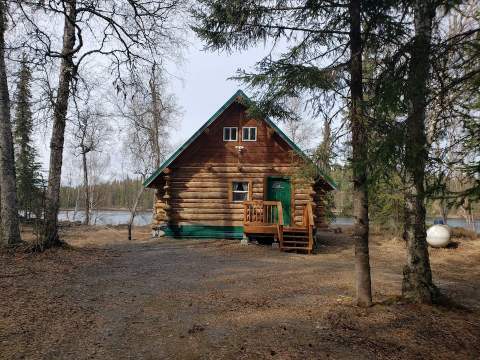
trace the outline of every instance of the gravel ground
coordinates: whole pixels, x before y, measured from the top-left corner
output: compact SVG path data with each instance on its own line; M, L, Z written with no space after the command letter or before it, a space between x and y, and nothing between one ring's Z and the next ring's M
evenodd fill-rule
M52 250L39 254L0 254L0 358L5 359L450 359L479 359L480 352L480 240L458 240L456 248L430 250L435 282L457 303L446 306L417 306L399 302L404 248L402 242L374 237L371 247L371 257L375 305L366 310L354 307L353 251L350 239L344 235L325 234L317 254L311 256L281 253L275 249L255 245L241 246L238 241L150 240L147 227L136 230L134 241L126 242L126 230L119 228L97 228L74 227L64 230L63 236L74 248Z

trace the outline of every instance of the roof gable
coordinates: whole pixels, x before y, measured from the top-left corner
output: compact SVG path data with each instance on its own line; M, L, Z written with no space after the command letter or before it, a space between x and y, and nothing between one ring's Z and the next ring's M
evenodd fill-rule
M215 112L202 127L201 127L181 146L167 159L163 162L161 166L144 181L143 185L147 187L171 164L201 135L206 128L207 128L224 113L226 109L236 101L246 104L250 103L251 101L242 90L238 90L235 94L226 101L224 105ZM262 119L298 154L307 161L311 161L309 157L285 134L281 130L277 125L268 118ZM317 168L319 174L332 189L336 189L336 184L331 178L324 174Z

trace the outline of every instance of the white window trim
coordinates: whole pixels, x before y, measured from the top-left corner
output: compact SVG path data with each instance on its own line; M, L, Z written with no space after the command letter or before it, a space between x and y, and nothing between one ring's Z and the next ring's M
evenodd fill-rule
M242 141L257 141L257 136L258 134L257 135L258 130L257 132L257 127L243 127L242 130ZM253 129L251 128L255 129L255 138L254 140L250 139L245 139L244 136L244 129ZM250 132L249 130L249 134L250 136Z
M241 203L244 201L249 201L250 199L250 188L251 184L250 181L246 180L232 180L230 184L231 188L231 201L235 203ZM233 190L233 187L234 183L246 183L247 185L247 189L248 190L244 191ZM246 195L246 200L234 200L234 193L245 193Z
M238 128L236 127L224 127L223 130L223 135L222 133L223 139L223 141L238 141ZM225 129L236 129L236 139L226 139L225 136ZM231 135L231 132L230 133Z

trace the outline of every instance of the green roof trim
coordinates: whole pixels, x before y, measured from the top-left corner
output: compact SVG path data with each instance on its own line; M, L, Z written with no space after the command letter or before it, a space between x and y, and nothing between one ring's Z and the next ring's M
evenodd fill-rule
M188 147L200 136L205 129L209 126L240 96L247 104L252 102L246 94L242 90L238 90L235 94L228 99L223 106L216 111L202 127L198 130L181 146L166 160L162 164L161 166L144 181L143 186L148 187L162 172L166 168ZM287 144L291 147L306 160L311 161L311 159L277 126L274 122L267 118L264 118L268 125L272 127ZM325 174L317 167L318 172L323 179L334 189L338 188L337 185L329 176Z

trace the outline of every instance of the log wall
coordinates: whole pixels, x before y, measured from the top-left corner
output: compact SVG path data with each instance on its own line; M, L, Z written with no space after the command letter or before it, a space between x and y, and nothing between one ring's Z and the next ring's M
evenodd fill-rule
M296 166L277 166L253 164L244 164L240 167L234 164L210 164L206 166L184 166L177 168L171 168L168 174L163 175L164 180L161 187L157 190L155 209L154 226L167 223L178 225L188 225L197 224L217 226L243 226L243 205L239 202L233 202L228 198L231 191L231 181L249 181L251 188L251 200L265 200L266 182L268 176L290 176L292 193L291 206L291 216L293 223L300 225L303 220L303 210L306 203L312 200L316 225L321 227L324 222L322 196L324 191L320 188L316 189L315 184L304 179L298 179L294 176L298 170Z
M155 226L162 224L187 225L243 226L243 204L231 202L230 195L231 180L248 180L251 185L250 200L265 200L266 180L268 176L291 176L292 195L291 206L293 224L300 224L303 220L303 208L308 201L312 201L316 226L324 226L323 185L297 177L302 161L286 141L264 121L248 117L245 106L240 103L234 102L194 140L185 149L151 185L157 189L154 222ZM238 127L238 141L223 141L223 127ZM242 127L253 127L257 128L257 141L242 141Z

